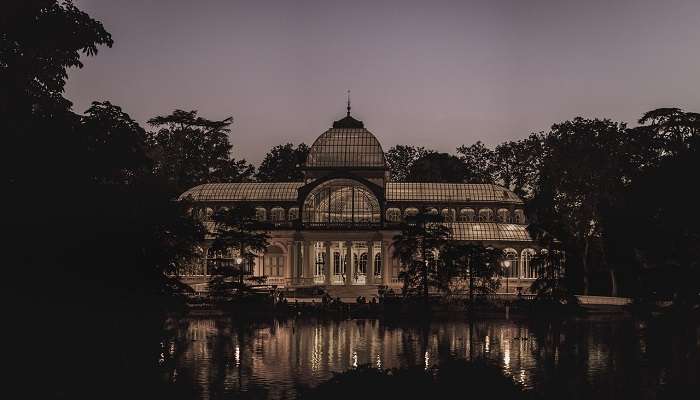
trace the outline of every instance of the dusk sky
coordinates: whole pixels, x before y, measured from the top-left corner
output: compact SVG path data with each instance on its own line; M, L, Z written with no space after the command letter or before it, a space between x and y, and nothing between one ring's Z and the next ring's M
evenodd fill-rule
M396 144L414 144L452 153L455 147L480 140L490 145L550 128L551 124L577 116L604 117L634 123L643 112L657 107L674 106L700 113L700 0L568 0L414 1L309 1L75 0L75 5L103 23L115 40L112 48L101 48L98 56L86 59L84 69L71 71L66 92L76 112L83 112L93 100L110 100L145 126L149 117L170 113L175 108L199 110L201 116L213 119L234 118L231 137L235 155L257 164L271 146L288 142L309 144L344 114L346 90L351 89L353 115L378 137L385 150Z

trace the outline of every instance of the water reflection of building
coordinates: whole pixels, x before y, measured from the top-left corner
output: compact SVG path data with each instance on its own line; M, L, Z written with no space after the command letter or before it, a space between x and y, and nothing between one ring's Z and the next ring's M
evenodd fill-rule
M288 183L224 183L200 185L183 193L181 199L191 199L195 204L193 211L206 220L209 228L213 228L210 218L215 211L239 203L249 203L256 207L258 218L270 222L274 227L268 249L248 268L251 274L268 276L268 283L280 286L400 286L398 275L401 266L392 256L391 243L403 218L423 211L444 216L453 240L478 242L506 250L503 275L508 278L507 288L512 292L519 287L529 287L536 271L530 261L535 252L532 240L527 230L522 200L508 189L492 184L410 183L391 182L383 150L377 138L358 120L351 116L349 104L347 116L337 121L312 144L304 169L304 181ZM185 272L191 275L205 276L214 263L236 263L235 253L229 252L214 252L208 239L201 247L202 260Z

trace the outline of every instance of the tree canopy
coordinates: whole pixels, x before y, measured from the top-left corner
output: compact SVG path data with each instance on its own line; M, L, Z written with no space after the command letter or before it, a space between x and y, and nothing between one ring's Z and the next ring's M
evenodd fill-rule
M255 175L256 180L260 182L296 182L303 181L303 173L302 168L308 155L310 149L306 144L301 143L295 148L293 144L288 143L283 145L278 145L272 148L265 156Z
M232 146L228 137L233 119L229 117L222 120L210 120L197 116L197 110L185 111L177 109L168 115L151 118L148 122L157 131L149 133L148 139L155 165L155 171L172 183L178 191L182 192L196 185L204 183L249 181L252 177L255 168L244 160L236 160L231 157Z

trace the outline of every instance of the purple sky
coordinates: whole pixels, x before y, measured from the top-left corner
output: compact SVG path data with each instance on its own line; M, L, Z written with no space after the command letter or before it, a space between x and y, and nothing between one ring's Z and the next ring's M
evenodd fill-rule
M575 117L607 117L632 123L644 112L660 106L675 106L700 113L700 0L585 0L383 1L151 0L73 0L76 5L103 23L115 41L113 48L102 48L97 57L87 59L82 70L71 70L66 94L80 113L94 100L108 100L120 106L140 123L176 108L199 110L201 116L214 119L235 117L231 137L235 155L257 164L271 146L288 142L309 144L344 113L346 89L352 89L353 112L382 143L385 150L396 144L415 144L453 153L455 147L480 140L490 145L549 128L550 124Z

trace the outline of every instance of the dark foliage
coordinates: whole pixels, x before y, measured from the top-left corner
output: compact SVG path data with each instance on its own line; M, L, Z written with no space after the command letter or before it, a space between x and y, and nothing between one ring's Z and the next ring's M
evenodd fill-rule
M402 399L451 398L466 391L471 395L482 395L497 399L521 399L536 398L534 394L526 391L509 377L505 376L498 368L481 361L469 362L462 360L447 360L439 365L428 368L415 367L387 370L379 370L366 365L337 375L313 389L302 391L301 397L305 399L321 399L334 398L345 399L393 397Z
M309 148L306 144L302 143L295 148L290 142L286 144L275 146L268 152L259 167L255 177L257 181L264 182L298 182L303 181L303 173L302 168L305 162L309 152Z

